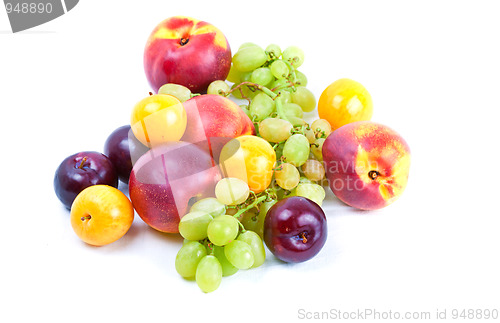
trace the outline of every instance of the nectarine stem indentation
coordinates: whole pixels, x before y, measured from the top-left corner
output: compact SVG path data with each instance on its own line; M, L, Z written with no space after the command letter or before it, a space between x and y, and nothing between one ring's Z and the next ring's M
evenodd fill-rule
M299 235L299 236L302 240L302 241L304 244L307 243L307 239L305 233L306 232L301 232Z
M378 171L372 170L368 173L369 179L370 177L373 181L374 180L381 174Z
M181 38L180 41L180 45L182 46L186 45L189 41L189 39L187 38Z
M81 221L90 220L91 219L91 215L89 215L81 217Z

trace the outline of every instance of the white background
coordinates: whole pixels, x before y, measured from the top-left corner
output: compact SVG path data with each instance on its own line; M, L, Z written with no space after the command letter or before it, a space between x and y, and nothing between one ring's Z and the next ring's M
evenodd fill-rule
M500 26L497 1L247 1L241 4L235 1L82 1L70 13L46 24L12 35L5 10L0 9L0 85L1 133L0 182L1 187L0 242L2 264L0 268L1 322L170 322L219 319L223 321L286 322L300 321L299 310L316 311L371 309L396 312L432 312L447 309L449 319L452 309L500 308L499 160ZM370 92L374 102L373 120L391 126L407 140L413 153L408 190L392 205L379 211L359 212L342 204L329 193L324 206L328 221L328 241L316 258L301 264L282 264L271 255L261 268L240 272L223 280L219 290L203 295L194 282L184 280L175 272L174 261L181 239L149 229L137 216L129 233L116 243L100 248L87 246L74 235L69 222L69 214L55 197L52 184L55 169L66 156L84 150L102 151L105 139L115 128L128 123L132 106L150 91L143 71L142 58L146 38L157 23L173 15L185 15L210 22L223 31L235 52L241 43L250 41L260 44L296 45L305 50L306 60L301 69L309 78L308 88L318 97L330 83L345 76L361 82Z

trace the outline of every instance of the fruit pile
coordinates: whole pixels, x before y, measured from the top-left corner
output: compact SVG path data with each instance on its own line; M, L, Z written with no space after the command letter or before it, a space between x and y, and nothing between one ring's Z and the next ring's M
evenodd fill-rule
M129 230L134 218L134 209L145 223L158 231L182 235L184 241L175 259L175 268L182 277L195 279L202 292L212 292L218 288L223 276L233 275L236 271L258 267L265 262L266 249L283 262L304 262L319 254L327 239L327 219L321 207L327 186L342 202L363 210L379 209L392 203L403 193L407 182L410 160L409 146L397 133L387 127L370 121L373 109L370 94L360 83L347 79L337 80L327 87L318 100L318 119L308 123L304 114L316 110L315 95L306 88L308 78L297 69L304 63L304 52L294 45L281 50L275 43L263 48L253 43L243 43L233 57L226 37L212 24L186 17L172 17L159 24L150 35L145 48L144 65L148 81L155 92L139 101L132 110L131 123L116 130L106 139L104 153L83 152L70 156L61 163L54 178L56 195L70 211L71 224L76 234L88 244L99 246L118 240ZM118 178L128 185L130 200L117 189ZM236 100L245 100L249 104L236 105Z

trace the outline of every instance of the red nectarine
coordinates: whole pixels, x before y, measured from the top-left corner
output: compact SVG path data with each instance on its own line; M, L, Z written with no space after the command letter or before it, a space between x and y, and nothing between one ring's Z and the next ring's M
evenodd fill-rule
M384 207L395 201L403 192L407 184L410 164L410 150L408 145L400 135L386 126L368 121L360 121L345 125L331 133L323 144L322 153L330 188L338 198L347 204L360 209L370 210Z

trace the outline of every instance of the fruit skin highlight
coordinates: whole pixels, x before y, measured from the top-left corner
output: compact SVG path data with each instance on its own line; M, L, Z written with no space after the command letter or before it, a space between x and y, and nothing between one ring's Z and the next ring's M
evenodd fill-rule
M373 105L371 96L363 85L351 79L344 78L336 81L329 85L322 93L318 101L318 113L319 117L328 121L334 130L346 124L359 121L369 121L373 113Z
M170 142L161 146L155 147L142 156L135 164L131 173L129 183L129 194L134 207L143 221L153 228L159 231L173 233L178 233L179 220L186 214L190 203L194 203L198 199L214 196L214 187L221 177L218 168L211 158L207 147L205 150L194 144L183 142Z
M148 38L144 53L144 68L148 81L156 94L159 88L166 83L173 83L185 86L195 93L205 93L210 83L216 80L225 80L230 70L232 57L229 44L223 33L214 26L206 22L187 17L175 16L167 19L158 24Z
M322 153L330 188L337 197L348 205L365 210L380 209L394 202L403 192L407 184L411 157L409 146L401 136L389 127L369 121L360 121L343 126L331 133L323 144Z
M76 198L71 208L70 216L72 228L79 238L90 245L101 246L111 243L119 239L128 232L132 224L134 217L134 211L131 203L127 197L119 190L113 187L105 185L95 185L87 188L80 193Z

